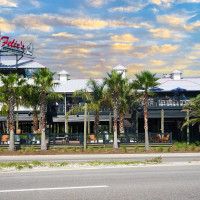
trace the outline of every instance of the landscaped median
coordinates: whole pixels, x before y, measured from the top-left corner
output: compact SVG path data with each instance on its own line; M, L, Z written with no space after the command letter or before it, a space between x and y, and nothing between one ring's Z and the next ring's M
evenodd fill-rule
M42 162L38 161L24 162L0 162L0 172L8 172L24 170L32 170L30 169L42 170L55 168L56 169L72 169L85 168L92 167L90 168L101 167L116 167L131 166L148 165L153 164L157 164L162 162L162 157L160 156L148 160L147 158L145 161L108 161L104 162L100 161L95 161L77 162L79 163L71 162Z

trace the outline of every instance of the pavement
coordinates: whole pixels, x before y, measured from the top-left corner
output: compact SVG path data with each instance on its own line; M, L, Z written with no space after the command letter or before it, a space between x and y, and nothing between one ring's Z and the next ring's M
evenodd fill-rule
M200 153L158 153L156 154L102 154L72 155L33 155L13 156L0 156L0 162L4 162L23 161L33 161L38 160L36 161L55 162L76 162L97 161L126 161L145 161L146 159L150 159L161 156L162 158L163 163L184 162L200 161Z
M173 200L189 200L187 199L199 200L200 192L199 186L200 184L200 169L199 165L183 166L159 166L140 167L134 167L94 169L70 170L46 171L41 172L37 171L33 172L1 173L0 176L0 199L3 200L41 200L52 200L56 199L63 200L108 200L135 200Z

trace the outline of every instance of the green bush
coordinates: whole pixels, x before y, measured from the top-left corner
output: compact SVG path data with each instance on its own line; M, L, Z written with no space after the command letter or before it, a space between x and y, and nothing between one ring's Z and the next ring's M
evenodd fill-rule
M188 146L186 142L182 143L181 144L181 148L185 150L186 152L188 150Z
M89 152L94 152L94 148L91 146L89 146L88 149Z
M163 152L164 150L165 149L161 146L160 145L157 149L156 147L156 151Z
M193 152L195 149L196 145L197 144L193 143L190 145L190 148Z
M123 145L122 150L126 153L127 152L127 148L124 146Z

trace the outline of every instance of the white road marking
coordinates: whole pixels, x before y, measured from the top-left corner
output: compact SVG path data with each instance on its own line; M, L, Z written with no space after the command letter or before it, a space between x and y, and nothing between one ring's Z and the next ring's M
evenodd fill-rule
M7 190L0 190L0 193L17 192L24 192L35 191L39 191L54 190L62 190L77 189L83 189L98 188L105 188L109 186L103 185L101 186L85 186L71 187L67 187L51 188L43 188L27 189L23 189Z

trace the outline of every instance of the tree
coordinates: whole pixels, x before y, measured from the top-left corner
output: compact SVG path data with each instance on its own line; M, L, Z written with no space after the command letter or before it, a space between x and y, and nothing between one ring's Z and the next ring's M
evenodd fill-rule
M95 123L94 130L95 128L95 133L98 133L99 121L99 112L103 103L105 99L104 98L104 88L105 84L103 83L99 83L93 79L90 79L87 84L87 85L90 90L91 91L83 90L78 90L74 92L73 96L76 97L81 97L84 101L89 102L88 106L88 110L96 112L95 113ZM85 108L79 108L83 110ZM77 108L74 109L77 110Z
M144 109L144 120L145 138L145 149L148 150L149 150L149 145L148 128L148 97L149 89L154 87L158 85L159 83L157 82L158 78L154 77L157 75L155 74L153 74L149 71L142 71L141 74L135 74L136 80L133 81L133 86L135 89L139 89L143 90Z
M19 96L20 89L21 87L26 81L25 79L21 79L18 74L9 74L9 76L6 76L2 74L0 74L0 76L2 76L1 80L3 84L2 88L1 86L1 91L3 91L8 95L7 97L5 95L5 100L8 97L8 104L7 102L8 108L8 112L7 117L9 118L8 121L9 128L10 138L9 150L12 151L14 151L14 138L15 122L15 118L14 111L16 103L16 96Z
M122 74L118 74L114 69L111 73L107 73L108 77L104 79L106 86L107 84L108 90L112 96L113 106L114 124L113 126L114 136L113 148L116 149L118 149L117 136L117 123L118 119L119 105L119 95L122 91L121 83L122 85L126 80L127 82L126 78L124 79L122 78Z
M36 86L32 85L27 85L25 86L24 86L22 90L23 90L22 95L22 103L25 107L30 108L33 110L33 133L37 133L38 127L38 116L40 104L40 88Z
M188 110L189 112L189 117L190 117L192 118L184 122L184 125L183 123L182 128L186 126L187 125L191 124L193 126L197 123L199 123L200 125L200 94L198 95L194 98L191 98L187 104L183 107L184 110Z
M119 119L120 117L119 124L119 128L120 134L124 134L125 132L124 128L124 124L125 114L126 114L128 110L132 109L134 105L140 101L140 99L141 95L135 91L131 83L127 81L129 80L127 79L125 79L121 85L121 87L119 95Z
M47 101L46 96L47 98L47 93L53 92L53 85L54 87L53 77L55 73L53 73L47 68L42 68L44 69L39 69L39 73L35 73L35 77L34 81L35 85L39 88L40 96L40 113L41 131L41 150L45 150L47 149L46 140L46 134L45 136L46 128L46 111Z

